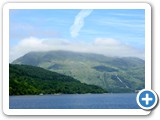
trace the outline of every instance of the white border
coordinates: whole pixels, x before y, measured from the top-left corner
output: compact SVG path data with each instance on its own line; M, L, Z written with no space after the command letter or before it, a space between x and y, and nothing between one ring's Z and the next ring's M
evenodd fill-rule
M149 111L145 111L141 109L9 109L9 9L145 9L145 89L151 89L151 7L149 4L145 3L6 3L3 7L3 112L8 115L147 115L151 112Z

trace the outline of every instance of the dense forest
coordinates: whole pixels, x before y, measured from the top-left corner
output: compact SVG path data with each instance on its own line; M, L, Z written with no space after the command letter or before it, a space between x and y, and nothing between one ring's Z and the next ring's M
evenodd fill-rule
M93 85L88 85L77 80L71 77L54 72L49 71L39 67L36 67L28 65L20 65L10 64L9 67L9 94L12 95L29 95L48 94L60 94L58 93L67 94L73 94L96 93L106 93L107 91L97 86Z

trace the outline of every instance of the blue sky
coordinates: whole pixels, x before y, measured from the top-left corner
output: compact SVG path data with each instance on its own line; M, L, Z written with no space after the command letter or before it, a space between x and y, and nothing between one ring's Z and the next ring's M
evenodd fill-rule
M28 52L38 50L42 50L40 51L47 50L57 50L62 49L78 51L85 52L89 52L93 51L93 52L105 54L111 56L118 56L122 57L134 55L136 57L144 58L145 40L145 11L142 9L108 9L96 10L98 9L90 10L85 10L73 9L65 10L61 9L57 10L41 10L43 9L35 10L31 10L10 10L10 53L11 61L23 55ZM112 50L114 53L108 53L107 50ZM125 52L119 52L123 50ZM17 56L14 55L17 54Z

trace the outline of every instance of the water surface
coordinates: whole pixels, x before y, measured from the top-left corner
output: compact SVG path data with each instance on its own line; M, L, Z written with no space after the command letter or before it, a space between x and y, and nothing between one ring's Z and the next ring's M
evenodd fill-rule
M9 107L11 108L9 109L140 109L137 103L136 102L136 95L138 95L134 93L116 94L110 94L106 93L108 94L70 94L52 95L41 95L43 96L38 95L16 96L11 96L9 97L10 101Z

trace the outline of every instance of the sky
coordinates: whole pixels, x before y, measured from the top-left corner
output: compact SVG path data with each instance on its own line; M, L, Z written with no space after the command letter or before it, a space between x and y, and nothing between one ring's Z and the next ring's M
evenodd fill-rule
M65 50L79 52L85 52L101 54L108 56L127 57L138 57L144 60L145 44L145 9L86 9L82 10L78 9L32 9L11 9L10 12L10 32L10 62L20 57L29 52L34 51Z

